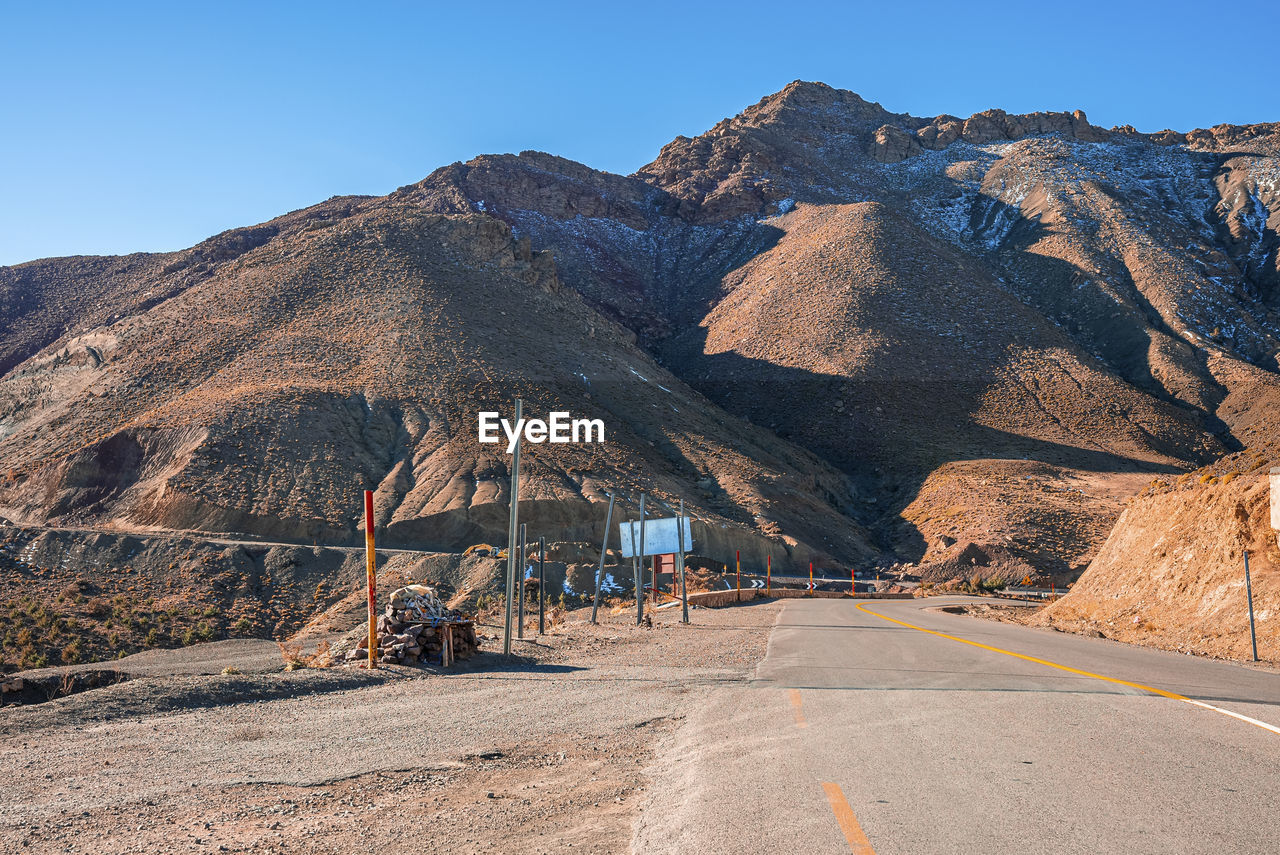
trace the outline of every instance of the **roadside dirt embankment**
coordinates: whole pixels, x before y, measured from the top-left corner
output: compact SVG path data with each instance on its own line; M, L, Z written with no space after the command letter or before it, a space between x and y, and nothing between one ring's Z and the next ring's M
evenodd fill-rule
M1031 623L1075 632L1096 633L1127 642L1234 660L1251 659L1243 553L1249 550L1259 658L1274 661L1280 659L1280 549L1270 525L1267 471L1271 458L1244 452L1170 483L1159 480L1138 496L1125 511L1097 557L1066 597L1044 609Z

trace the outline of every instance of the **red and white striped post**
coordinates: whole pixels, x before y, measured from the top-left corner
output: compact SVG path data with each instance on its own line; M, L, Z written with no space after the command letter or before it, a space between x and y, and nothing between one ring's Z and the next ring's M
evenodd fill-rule
M737 600L741 601L741 575L740 554L740 550L735 550L736 580Z
M851 589L850 587L851 595L856 593L856 568L851 568Z
M766 591L767 597L771 597L771 555L767 555L767 568Z
M364 493L365 504L366 540L366 559L368 598L368 668L377 669L378 651L376 624L376 563L374 533L373 492L366 489Z

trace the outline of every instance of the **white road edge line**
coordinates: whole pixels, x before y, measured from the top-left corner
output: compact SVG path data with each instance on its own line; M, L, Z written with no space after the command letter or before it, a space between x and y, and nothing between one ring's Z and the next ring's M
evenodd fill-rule
M1280 727L1275 726L1230 710L1225 709L1193 699L1183 699L1187 703L1223 714L1224 715L1249 723L1274 733L1280 736Z
M1131 687L1155 695L1183 702L1225 715L1256 726L1280 736L1280 727L1170 691L1139 683L1106 676L990 645L922 627L867 609L864 604L854 603L858 610L886 621L942 638L1042 665L1062 671L1088 677L1109 683Z

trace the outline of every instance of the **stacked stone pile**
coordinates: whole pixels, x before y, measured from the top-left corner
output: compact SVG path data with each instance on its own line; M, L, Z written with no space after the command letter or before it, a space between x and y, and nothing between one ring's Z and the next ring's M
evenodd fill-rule
M467 659L479 650L479 644L473 622L457 611L446 608L429 586L411 585L394 591L388 605L376 621L379 661L385 664L412 664L421 661L441 662L448 644L448 660ZM362 661L368 658L367 633L345 657L350 661Z

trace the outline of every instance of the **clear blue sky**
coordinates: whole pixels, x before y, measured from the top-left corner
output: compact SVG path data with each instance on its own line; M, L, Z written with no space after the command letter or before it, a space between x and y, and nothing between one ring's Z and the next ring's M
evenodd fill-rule
M384 194L445 164L483 153L543 149L615 172L632 172L677 134L694 135L795 79L820 80L913 115L968 114L994 105L1012 111L1083 108L1097 125L1132 123L1141 130L1280 120L1274 41L1280 29L1280 3L1083 3L755 2L421 3L65 3L0 1L0 265L46 256L180 249L224 229L261 221L337 194Z

